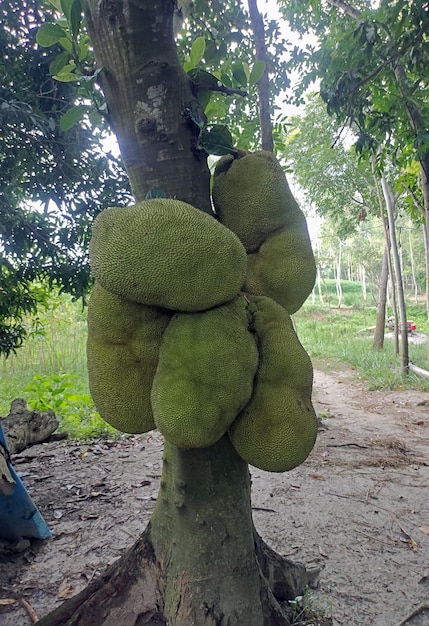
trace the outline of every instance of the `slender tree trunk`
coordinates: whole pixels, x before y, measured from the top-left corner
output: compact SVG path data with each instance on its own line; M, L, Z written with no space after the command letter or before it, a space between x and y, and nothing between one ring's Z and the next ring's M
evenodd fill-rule
M415 267L415 263L411 235L411 231L409 228L408 233L408 239L410 256L411 274L414 293L414 301L416 305L418 302L418 287L416 278Z
M382 267L379 284L377 308L376 321L376 326L373 339L373 347L377 349L382 349L384 345L384 339L386 319L386 312L387 290L389 274L389 248L386 241L383 256Z
M258 96L259 118L261 130L261 135L262 149L268 151L273 152L274 148L273 140L271 114L270 93L269 70L268 54L266 49L264 23L257 6L257 0L248 0L249 11L254 37L254 41L256 53L256 59L265 62L265 69L258 83Z
M318 264L317 267L317 286L319 298L320 303L323 304L324 302L323 292L322 285L321 271L320 264Z
M408 329L405 300L400 262L396 238L395 228L394 207L395 201L391 190L383 173L381 179L381 183L386 205L389 226L392 255L395 268L396 286L400 316L401 332L401 369L403 376L409 373L408 336Z
M339 245L338 254L335 267L336 284L336 288L338 300L338 308L341 308L342 304L342 294L341 277L342 255L342 243L339 239Z
M428 325L429 323L429 211L425 211L425 221L423 225L424 242L425 246L425 250L426 288L426 307L428 319ZM429 367L429 329L428 327L427 338L427 348L428 350L427 357L428 369Z
M365 266L362 262L361 269L361 275L362 293L363 301L366 305L367 299L367 290L366 275L366 271Z

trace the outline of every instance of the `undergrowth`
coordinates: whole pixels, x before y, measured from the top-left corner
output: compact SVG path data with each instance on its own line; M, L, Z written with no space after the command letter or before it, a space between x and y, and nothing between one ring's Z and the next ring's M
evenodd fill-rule
M411 373L405 379L401 374L401 365L399 356L395 355L393 338L386 335L383 350L373 349L373 335L376 318L376 307L359 308L349 307L334 308L326 305L315 305L307 303L294 317L295 323L300 340L315 362L332 362L345 363L353 368L362 380L366 381L370 389L391 389L401 387L429 390L429 380ZM427 370L427 343L416 344L409 340L409 355L411 362ZM424 306L408 306L409 318L417 323L417 330L421 333L427 333L427 320Z

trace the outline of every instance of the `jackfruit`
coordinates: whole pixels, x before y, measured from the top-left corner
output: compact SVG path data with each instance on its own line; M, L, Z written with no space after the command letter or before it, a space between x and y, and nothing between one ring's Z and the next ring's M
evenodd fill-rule
M248 329L247 301L242 297L236 297L233 301L201 313L178 313L173 317L164 334L159 356L159 362L152 388L151 399L156 426L168 441L181 448L195 448L211 446L224 435L238 413L250 399L258 361L258 353L254 336Z
M248 253L257 251L265 239L276 231L302 222L303 215L291 192L284 172L280 164L272 153L265 151L259 151L240 158L229 155L222 157L217 163L213 178L212 198L215 209L221 223L236 233Z
M88 322L87 363L90 391L96 407L102 418L118 430L129 433L143 433L155 428L150 401L150 392L158 361L159 350L163 333L171 317L168 312L155 308L128 301L109 292L96 282L93 288L88 305Z
M231 300L244 284L247 267L247 259L245 251L237 236L215 219L190 205L177 200L159 198L141 202L131 207L105 209L95 220L89 249L92 273L102 286L110 292L135 302L180 311L195 311L204 310Z
M248 254L248 270L244 290L250 294L268 296L280 304L291 314L295 313L303 304L313 289L316 276L316 266L305 221L298 226L286 228L267 238L262 244L257 253Z
M260 469L275 472L289 471L303 462L307 458L315 443L317 432L317 422L315 412L311 402L313 375L311 360L295 333L290 317L286 310L268 297L255 297L250 299L253 306L253 325L257 335L260 359L252 397L230 428L229 436L238 454L248 463Z

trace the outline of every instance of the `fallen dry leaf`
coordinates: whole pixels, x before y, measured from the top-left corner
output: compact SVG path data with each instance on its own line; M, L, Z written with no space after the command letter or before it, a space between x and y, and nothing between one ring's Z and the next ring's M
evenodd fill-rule
M328 558L328 556L321 547L320 545L319 547L319 551L320 555L326 558Z
M318 480L325 480L325 477L322 475L315 473L307 475L310 476L308 477Z
M13 598L7 598L5 599L0 599L0 606L7 606L16 603L17 600Z
M412 422L414 425L424 425L425 423L426 422L422 419L419 419L419 420Z
M427 527L419 527L419 529L423 534L428 535L429 535L429 528Z
M59 590L57 596L60 599L64 599L68 597L74 593L75 589L73 585L68 582L70 581L64 580L60 585Z

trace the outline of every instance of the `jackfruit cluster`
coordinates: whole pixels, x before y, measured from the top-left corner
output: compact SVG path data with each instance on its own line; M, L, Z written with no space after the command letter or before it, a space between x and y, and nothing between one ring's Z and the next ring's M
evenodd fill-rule
M246 300L240 295L227 304L200 313L178 313L171 320L163 336L158 366L152 386L151 399L156 426L168 441L182 448L195 448L211 446L223 436L237 415L250 399L253 389L253 383L258 363L258 352L254 336L249 331L249 319Z
M312 375L311 361L297 338L288 311L299 307L309 288L312 258L304 217L293 200L280 167L272 156L262 152L253 175L262 175L262 184L271 188L265 195L268 202L263 206L254 180L250 218L234 225L224 217L244 210L235 194L225 190L221 193L238 205L219 213L224 224L182 202L164 199L147 200L127 209L107 209L95 220L90 248L91 267L96 280L89 303L87 353L90 390L100 415L117 429L131 433L140 433L157 428L169 442L181 448L198 448L211 446L223 436L228 435L238 454L247 462L262 469L278 472L288 470L303 462L313 446L317 430L314 410L311 403ZM283 266L286 257L290 260L287 271ZM235 161L226 169L233 171ZM259 223L263 234L257 236ZM277 185L277 195L270 185Z
M316 268L305 217L291 193L286 177L280 164L271 152L259 151L240 158L228 154L220 159L215 169L213 183L213 203L220 222L237 234L248 254L248 268L244 289L248 294L269 296L278 302L290 313L297 312L313 289L316 273Z
M141 202L131 207L106 209L99 214L94 222L89 250L92 274L105 289L119 296L138 303L179 311L201 311L229 301L234 297L244 284L247 268L246 252L238 238L233 232L208 215L186 203L172 199L158 198Z
M237 452L247 463L264 470L274 472L283 472L293 469L305 460L313 448L317 433L317 422L315 412L311 402L313 375L311 360L296 335L289 315L281 305L266 297L255 297L251 299L254 305L253 324L258 340L260 360L251 399L233 423L229 432L230 439Z

